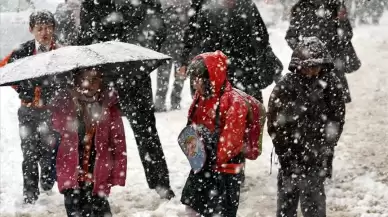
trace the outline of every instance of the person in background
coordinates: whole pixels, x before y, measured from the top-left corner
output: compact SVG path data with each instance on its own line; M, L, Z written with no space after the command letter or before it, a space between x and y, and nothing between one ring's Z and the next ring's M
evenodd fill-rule
M77 0L65 0L65 2L58 4L55 14L56 22L57 20L57 25L55 33L58 41L63 45L75 45L77 42L79 32L80 22L80 11L81 3Z
M32 204L37 200L40 193L39 188L39 180L42 189L45 191L50 191L55 183L55 171L53 161L53 150L52 143L53 135L50 129L51 128L50 111L45 107L49 105L56 88L53 82L47 80L45 81L23 81L18 85L13 87L18 93L21 100L21 105L18 112L21 146L23 154L22 170L23 176L23 188L24 202ZM60 47L54 39L55 26L56 22L54 16L51 12L42 9L31 14L29 20L29 29L34 39L21 44L17 49L13 51L4 59L0 65L4 65L29 56L49 51ZM38 164L41 166L40 179Z
M163 10L163 16L164 22L167 28L167 36L161 48L160 52L164 53L172 57L172 59L158 68L157 81L157 85L155 101L155 112L163 112L167 110L165 103L166 103L166 97L169 86L171 67L174 74L174 82L171 94L171 110L175 110L180 109L181 94L186 77L179 75L176 61L179 59L183 43L184 28L188 25L188 12L190 4L189 3L175 0L170 0Z
M352 27L348 18L346 6L338 0L332 0L328 1L324 0L300 0L292 7L291 14L290 24L285 37L286 40L291 49L294 50L300 41L300 38L314 36L324 43L330 54L334 60L335 67L334 72L340 80L345 92L344 96L346 104L351 102L351 96L348 83L346 78L346 74L356 71L360 68L361 63L356 53L351 41L353 34ZM321 16L320 12L325 11Z
M129 1L93 0L83 0L81 8L81 30L78 45L87 45L104 41L117 40L122 42L131 43L159 51L166 35L163 19L161 18L163 13L159 0L143 0L136 2L139 4L133 4ZM119 94L120 98L119 104L123 116L127 117L134 133L141 161L143 165L148 185L150 189L155 189L161 198L166 199L172 199L175 195L170 185L169 173L165 157L156 126L155 111L153 99L152 84L150 75L144 72L144 75L129 79L124 78L113 82Z
M290 72L281 79L274 88L270 96L268 107L268 132L271 137L280 165L278 176L278 182L277 217L296 217L299 200L304 217L326 217L326 199L324 185L325 178L332 178L332 164L334 153L334 149L341 135L345 121L345 105L343 89L339 80L333 72L334 66L333 60L322 42L316 37L303 38L294 49L289 67Z
M118 105L118 95L114 90L110 90L103 86L101 69L96 68L88 68L75 73L74 87L61 90L55 97L51 106L52 114L53 129L61 135L56 164L58 189L64 196L66 212L68 217L85 217L90 216L107 217L112 215L107 197L110 193L111 186L125 186L127 166L126 142L123 123Z
M273 52L272 48L269 41L269 35L265 24L255 4L252 0L221 0L217 1L207 0L192 0L190 8L191 14L188 27L185 30L182 54L179 60L180 67L179 71L180 75L185 75L188 63L191 58L191 56L206 52L213 52L216 50L221 50L229 57L228 70L228 78L233 87L237 88L254 97L261 102L263 101L261 90L272 84L275 79L281 74L283 67L280 61Z

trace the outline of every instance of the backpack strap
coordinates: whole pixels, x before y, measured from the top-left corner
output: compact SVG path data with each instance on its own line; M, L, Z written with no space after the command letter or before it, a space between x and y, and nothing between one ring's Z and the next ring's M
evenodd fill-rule
M220 109L221 97L223 96L225 89L227 80L225 78L225 80L222 86L220 91L220 95L217 102L218 102L218 103L215 113L216 113L215 122L215 131L216 133L220 133L220 127L221 123L220 118Z
M188 118L188 120L186 126L190 125L192 122L192 118L195 113L196 110L198 105L199 98L197 98L194 103L194 106L190 115Z

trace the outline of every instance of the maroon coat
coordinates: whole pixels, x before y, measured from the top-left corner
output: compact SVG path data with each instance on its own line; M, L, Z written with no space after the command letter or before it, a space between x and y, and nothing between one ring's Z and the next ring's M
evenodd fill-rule
M117 95L113 94L105 94L101 101L102 108L101 119L97 125L94 139L96 154L93 175L94 186L93 193L109 195L111 187L115 185L125 186L127 165L126 144L124 129L119 110L116 105L118 101ZM61 134L61 142L59 146L56 162L57 178L59 191L62 192L67 189L75 189L79 187L78 180L79 153L78 148L79 144L76 105L68 93L64 93L57 96L54 100L52 111L53 115L53 129Z

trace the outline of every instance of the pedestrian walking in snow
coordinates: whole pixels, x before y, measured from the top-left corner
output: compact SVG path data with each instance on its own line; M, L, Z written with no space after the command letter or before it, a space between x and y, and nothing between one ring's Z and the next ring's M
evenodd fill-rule
M382 16L384 12L385 5L388 5L387 1L381 0L356 0L356 3L355 20L358 16L359 20L359 24L366 24L371 23L375 25L378 25ZM371 18L370 20L367 18Z
M292 7L290 25L285 38L291 49L294 50L298 44L301 38L314 36L323 42L334 60L335 67L334 71L344 87L345 95L344 95L346 104L352 101L348 83L345 74L357 71L361 65L351 41L353 34L352 27L346 15L346 8L344 4L341 4L339 0L330 0L326 1L322 0L300 0Z
M88 68L75 73L74 87L70 89L63 89L54 99L52 105L52 115L53 129L61 135L61 139L56 162L58 189L64 196L66 212L68 217L83 217L92 216L105 217L112 216L107 198L112 186L125 186L127 165L125 133L123 124L118 106L118 97L116 92L103 86L102 73L99 68Z
M159 0L141 0L136 5L128 1L92 0L84 0L81 7L81 31L79 44L86 45L105 41L118 40L122 42L137 44L154 50L159 51L162 44L166 36L164 23L162 17L163 12ZM134 78L127 79L124 77L114 84L117 88L120 98L119 104L123 115L127 117L134 133L141 161L143 165L148 185L150 189L155 189L162 198L172 199L175 195L170 186L169 173L163 150L156 127L151 78L149 74L145 74Z
M343 89L337 77L333 72L334 66L333 60L322 42L316 37L303 38L294 49L289 67L290 73L286 74L275 87L269 99L268 112L268 132L272 139L280 164L278 176L278 184L277 217L296 217L299 200L304 217L326 217L326 199L324 185L324 179L332 177L332 164L334 149L341 135L345 119L345 104L343 96Z
M188 16L189 2L183 3L173 0L175 1L169 1L169 3L163 10L163 18L166 28L166 38L161 48L161 52L167 54L172 57L172 60L158 68L157 79L157 85L155 101L155 112L162 112L167 110L165 103L166 103L166 97L169 85L171 70L172 68L174 75L174 82L171 94L171 110L180 109L181 95L185 79L185 77L178 74L177 60L180 58L183 41L184 29L188 23Z
M191 62L188 68L188 72L193 81L196 91L193 102L189 111L188 120L188 124L196 126L203 126L206 130L202 131L201 136L206 147L207 157L205 164L201 170L196 173L191 169L182 193L181 201L193 215L197 214L208 217L215 216L232 217L236 217L239 204L240 186L243 175L242 170L244 165L245 159L243 152L243 141L246 124L246 117L248 113L248 107L244 99L237 91L233 89L227 78L227 58L221 51L210 53L205 53L198 56Z
M50 112L45 107L49 105L55 89L52 82L45 82L25 81L14 87L18 93L21 100L21 105L18 111L19 124L21 143L21 147L23 154L22 170L23 174L23 194L25 203L35 203L40 193L39 188L39 180L42 189L45 191L51 190L55 182L55 166L53 163L53 153L52 140L54 135L50 128L51 128ZM2 65L30 56L55 49L59 47L54 40L55 22L54 16L51 12L43 10L32 13L29 19L29 27L30 31L34 37L34 39L26 42L10 54L2 61ZM39 177L39 172L38 163L41 171Z

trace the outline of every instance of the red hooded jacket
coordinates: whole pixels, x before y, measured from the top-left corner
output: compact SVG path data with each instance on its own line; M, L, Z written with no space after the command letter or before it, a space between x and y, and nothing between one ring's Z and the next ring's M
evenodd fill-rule
M203 98L197 91L195 95L193 103L190 108L189 115L193 124L201 124L208 128L213 133L215 129L215 119L218 100L220 100L220 127L220 136L217 148L217 153L215 170L222 172L230 173L242 165L228 164L228 161L235 157L243 151L243 143L246 121L246 117L248 113L248 108L243 97L233 89L229 81L227 81L227 57L220 51L210 53L206 53L199 55L193 59L203 59L208 71L210 80L214 90L213 96L209 98ZM220 97L221 87L225 83L224 93ZM198 105L193 114L192 113L195 105Z
M94 166L93 177L94 188L92 193L109 195L111 186L117 185L121 186L125 185L127 165L126 144L124 129L119 109L116 106L118 99L116 94L106 93L102 99L102 118L98 121L95 132L94 141L96 154ZM53 129L61 135L61 142L59 146L56 162L57 178L59 191L62 192L67 189L76 189L79 187L78 182L79 174L78 170L79 162L79 153L78 149L79 143L78 133L76 104L68 94L60 94L54 99L53 108L50 108L52 112Z

